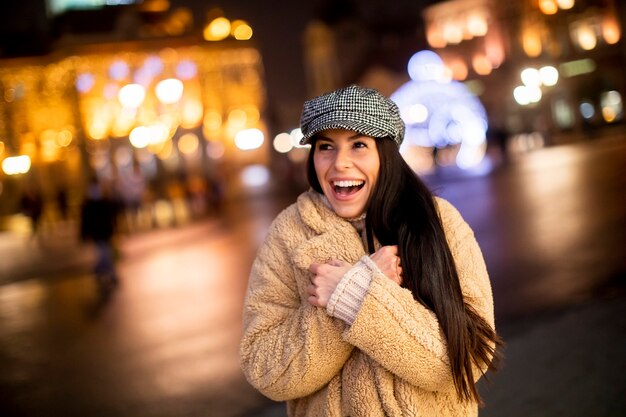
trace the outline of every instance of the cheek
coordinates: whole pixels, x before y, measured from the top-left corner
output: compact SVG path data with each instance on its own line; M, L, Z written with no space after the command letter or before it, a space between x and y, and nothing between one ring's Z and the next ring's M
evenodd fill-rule
M323 158L321 158L316 155L314 155L313 163L315 172L319 183L323 185L323 180L326 170L326 165L323 161Z

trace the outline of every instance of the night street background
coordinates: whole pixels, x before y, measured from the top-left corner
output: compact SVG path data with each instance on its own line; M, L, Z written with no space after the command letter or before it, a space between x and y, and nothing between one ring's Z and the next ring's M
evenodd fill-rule
M626 20L626 2L607 0L526 0L518 2L460 0L264 2L238 1L153 0L89 10L64 10L55 16L46 6L70 4L62 0L26 0L0 3L0 417L286 417L285 404L268 400L247 383L239 366L238 349L242 331L242 307L251 265L273 219L308 188L303 168L308 150L295 146L302 101L326 90L353 83L376 87L388 96L413 82L402 116L411 120L402 154L435 194L448 199L471 226L485 257L493 291L497 330L505 342L503 367L478 383L485 402L480 417L626 417L626 124L624 115L626 44L622 36ZM97 178L121 206L114 244L120 285L105 293L98 288L93 270L97 255L94 245L80 239L80 212L90 177ZM421 62L422 80L410 77L409 59L422 49L436 50L441 61ZM30 219L23 198L34 189L41 194L40 220ZM174 77L181 78L178 98L158 96L158 84ZM140 99L134 106L124 102L120 91L130 83L139 88ZM216 20L230 18L224 38L211 38L208 29ZM480 104L477 119L463 119L473 98ZM528 68L533 75L557 73L556 80L523 77ZM235 37L234 26L250 28L250 37ZM448 141L435 143L436 126ZM132 132L149 131L142 144Z

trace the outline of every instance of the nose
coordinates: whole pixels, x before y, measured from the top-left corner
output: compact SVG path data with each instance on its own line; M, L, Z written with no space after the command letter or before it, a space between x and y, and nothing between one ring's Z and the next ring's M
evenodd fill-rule
M348 149L342 147L337 150L336 154L335 163L335 169L340 170L352 167L352 161L351 156Z

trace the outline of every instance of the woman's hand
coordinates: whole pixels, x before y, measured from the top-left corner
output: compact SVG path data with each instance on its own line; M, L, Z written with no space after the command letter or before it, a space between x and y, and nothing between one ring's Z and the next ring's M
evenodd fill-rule
M400 263L400 258L398 255L398 249L397 244L393 246L383 246L373 254L369 256L376 264L381 271L390 279L400 285L402 284L402 269Z
M307 288L308 300L313 306L325 308L333 292L343 276L352 266L346 262L341 260L332 260L323 264L311 264L309 270L313 275L311 279L311 283Z

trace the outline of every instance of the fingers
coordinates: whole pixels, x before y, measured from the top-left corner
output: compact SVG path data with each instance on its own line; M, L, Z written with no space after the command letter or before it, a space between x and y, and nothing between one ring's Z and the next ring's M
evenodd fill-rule
M338 267L349 266L351 265L347 262L343 260L335 259L333 259L328 262L329 265Z
M312 263L309 267L309 272L310 272L315 275L318 274L319 268L324 264Z

